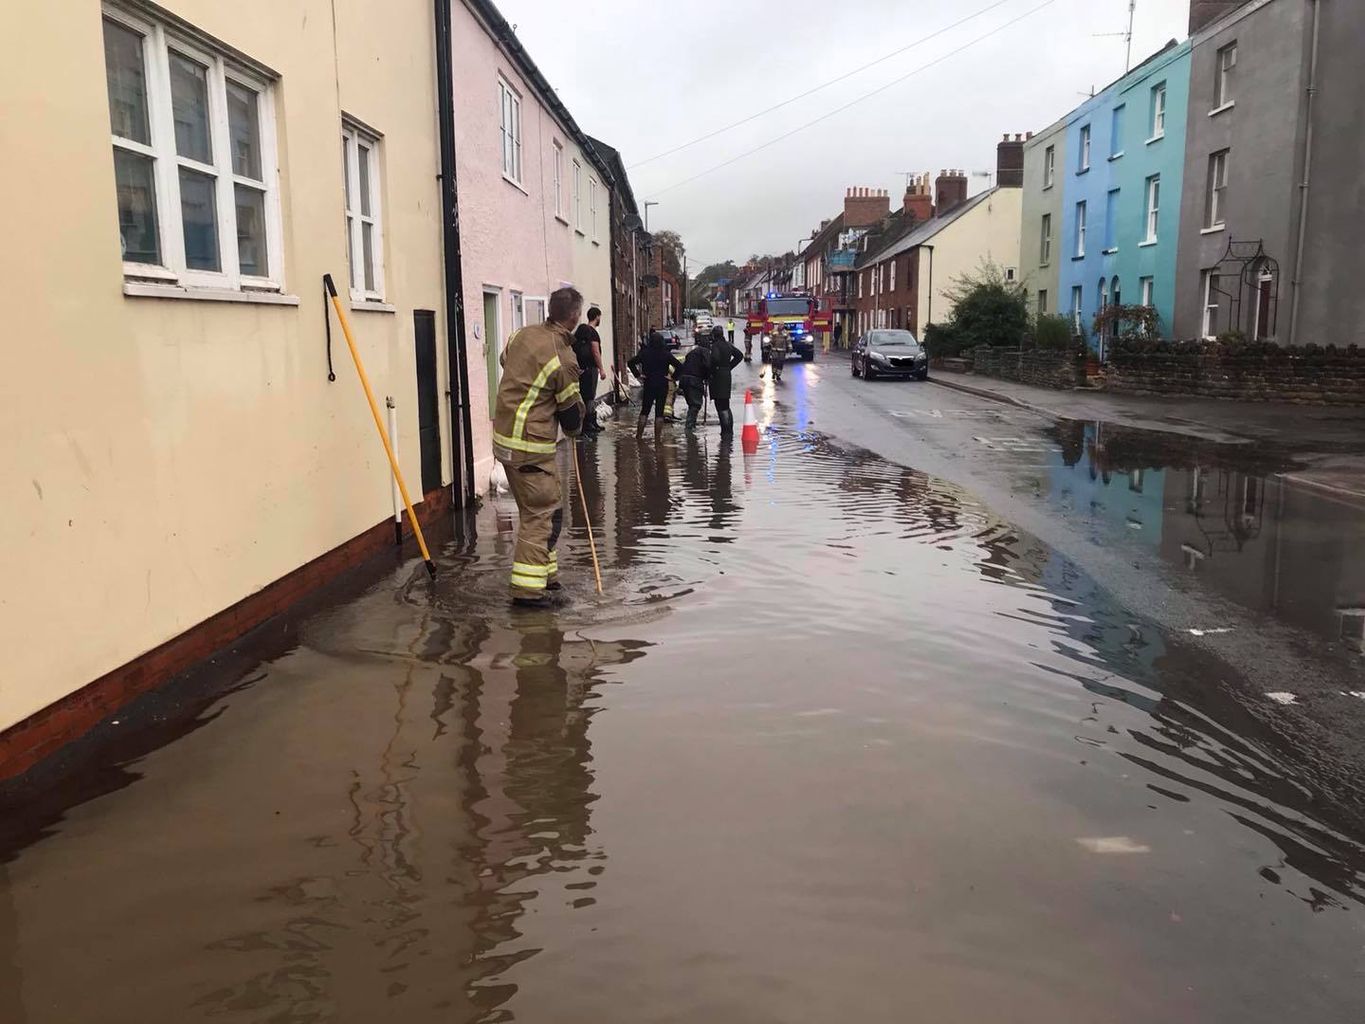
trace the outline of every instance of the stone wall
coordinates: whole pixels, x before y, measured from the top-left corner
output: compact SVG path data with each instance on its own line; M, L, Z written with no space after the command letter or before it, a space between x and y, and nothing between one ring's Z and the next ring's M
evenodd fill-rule
M1077 386L1077 359L1072 353L1044 350L1025 351L1021 354L1018 349L979 347L971 352L973 359L972 370L973 374L1058 389L1068 389Z
M1275 401L1302 404L1365 405L1365 353L1358 349L1310 346L1290 349L1267 345L1224 345L1212 343L1167 343L1115 348L1105 370L1105 390L1122 393L1198 396L1256 401Z

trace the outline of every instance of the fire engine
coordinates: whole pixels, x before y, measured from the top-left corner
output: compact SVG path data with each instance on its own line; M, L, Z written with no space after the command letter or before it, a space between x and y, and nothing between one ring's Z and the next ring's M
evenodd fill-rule
M791 337L792 354L810 362L815 358L817 334L832 331L833 318L830 300L822 300L805 293L769 293L766 297L750 301L746 316L745 335L751 337L756 334L761 336L761 356L765 362L768 358L768 338L778 325L785 326Z

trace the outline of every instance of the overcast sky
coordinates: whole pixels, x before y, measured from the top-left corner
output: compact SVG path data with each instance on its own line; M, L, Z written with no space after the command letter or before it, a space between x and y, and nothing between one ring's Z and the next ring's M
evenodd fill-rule
M994 170L995 146L1003 134L1041 129L1123 72L1124 40L1096 36L1124 31L1129 0L1054 0L1034 13L1047 0L1013 0L826 89L672 156L641 164L649 158L755 113L912 44L1000 0L696 0L685 6L641 0L496 0L519 37L584 130L621 150L637 200L656 199L649 226L679 231L692 265L792 249L823 219L840 212L846 186L887 188L897 202L904 189L904 172L960 167L972 172ZM1135 64L1169 40L1186 37L1189 0L1138 0L1132 51ZM678 184L909 74L907 79L805 130L688 184ZM1023 15L1023 19L949 57L950 53ZM986 178L976 178L971 191L986 187Z

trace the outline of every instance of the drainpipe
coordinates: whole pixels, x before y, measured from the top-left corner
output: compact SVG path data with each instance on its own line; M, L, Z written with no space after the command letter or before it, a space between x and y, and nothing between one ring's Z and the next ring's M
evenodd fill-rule
M456 154L453 107L453 72L450 0L434 0L434 13L440 158L440 187L443 255L445 282L445 310L451 432L453 489L456 507L470 507L474 500L474 474L469 379L466 348L466 328L463 299L463 278L456 175Z
M934 245L926 244L920 247L928 251L929 257L928 287L927 308L925 324L923 326L923 330L927 331L927 327L932 323L933 273L933 265Z
M1299 223L1292 286L1293 290L1290 327L1288 342L1291 346L1298 342L1298 321L1301 302L1302 277L1305 249L1312 160L1314 103L1316 90L1319 44L1319 33L1321 0L1312 0L1313 5L1312 26L1312 40L1307 93L1305 137L1303 155L1303 177L1300 186Z

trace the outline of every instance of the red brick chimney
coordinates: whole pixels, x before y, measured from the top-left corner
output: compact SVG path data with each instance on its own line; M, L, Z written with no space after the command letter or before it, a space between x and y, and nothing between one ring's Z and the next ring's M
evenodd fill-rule
M1007 132L1002 141L997 146L997 159L996 184L1003 188L1022 188L1023 181L1024 156L1023 152L1025 137L1017 132L1012 139Z
M942 216L967 200L968 180L964 171L960 169L941 170L935 183L937 215Z
M869 227L878 223L890 213L890 199L888 191L862 187L854 187L846 190L844 209L845 227Z
M929 174L913 176L903 199L903 208L917 224L930 219L934 216L934 207Z

